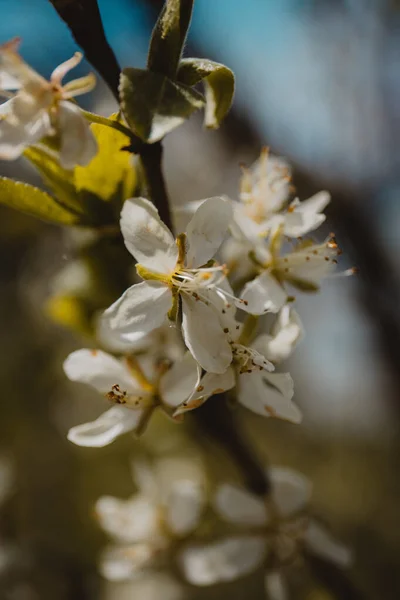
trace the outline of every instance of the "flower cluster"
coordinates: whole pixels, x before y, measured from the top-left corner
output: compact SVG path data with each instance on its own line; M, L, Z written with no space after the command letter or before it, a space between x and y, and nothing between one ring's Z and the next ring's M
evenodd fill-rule
M264 150L253 167L243 169L238 202L222 195L185 206L181 212L192 217L176 236L162 220L154 203L144 196L152 188L149 160L155 127L166 132L183 122L195 109L206 105L206 121L216 127L233 98L233 75L224 65L191 58L176 65L176 82L158 70L166 60L150 60L153 70L124 69L120 86L121 112L108 118L83 112L73 98L94 88L93 74L62 84L64 78L83 58L79 52L56 68L48 81L26 64L18 52L19 38L0 46L0 93L6 100L0 107L0 158L11 160L25 154L37 168L53 194L3 178L4 190L11 195L8 203L63 225L90 227L78 255L57 278L75 311L74 323L84 315L84 331L92 336L89 347L72 352L64 362L64 372L71 381L87 384L112 406L92 422L71 427L67 439L79 446L104 447L126 432L143 433L156 410L178 424L207 401L222 402L221 394L257 414L300 424L302 413L293 400L295 386L289 373L279 369L303 337L303 326L294 306L293 288L305 292L318 292L323 279L333 275L340 252L332 233L321 243L309 236L325 221L324 211L331 198L324 190L302 202L294 195L288 163ZM346 567L351 556L310 514L311 485L303 476L284 468L271 468L260 480L271 485L268 495L259 497L232 485L218 486L211 499L203 479L169 473L164 464L156 473L141 463L134 463L134 478L139 491L126 501L106 496L97 501L96 513L101 525L113 540L102 556L101 571L106 578L116 582L174 565L191 585L204 586L230 581L263 567L267 595L277 600L287 597L281 568L297 564L308 551ZM165 47L164 39L185 40L180 17L171 18L180 3L169 3L153 36L149 54ZM148 188L140 176L134 184L129 152L140 151ZM206 80L205 100L190 87ZM129 254L134 258L135 273L124 263ZM46 206L31 208L39 197ZM110 173L110 190L103 191ZM164 215L175 210L165 205ZM179 32L167 32L178 24Z
M276 365L289 357L304 332L286 287L287 283L306 291L316 291L322 278L329 275L335 266L338 247L331 235L322 245L302 237L318 227L326 219L322 212L330 197L324 191L300 204L298 199L290 201L291 188L288 167L281 159L272 158L264 151L252 169L244 171L239 202L223 197L210 198L199 203L184 232L175 237L161 220L153 204L143 197L128 199L122 208L120 225L126 248L137 261L136 272L141 281L133 284L120 298L105 311L101 319L103 338L118 340L120 344L137 345L119 361L99 351L82 350L74 353L66 360L65 369L68 378L90 384L116 405L93 423L73 428L68 437L79 445L105 445L127 430L141 431L153 409L158 406L176 420L188 411L197 408L214 395L228 391L239 403L260 415L281 418L296 423L301 422L301 412L292 400L294 389L290 373L275 372ZM183 342L180 356L171 357L170 336L157 334L169 327L181 333ZM262 316L268 312L276 316L270 331L264 332ZM293 245L287 253L281 251L287 242ZM225 262L218 262L216 255L220 249ZM147 364L148 375L144 376L143 360Z
M260 498L234 485L222 484L208 500L199 472L182 475L182 459L169 459L175 468L168 474L168 458L152 468L142 463L134 463L134 479L139 491L127 500L110 497L101 497L96 504L96 513L102 528L114 542L106 548L101 558L101 572L110 581L135 580L150 571L157 572L175 563L187 583L202 587L235 580L260 568L265 569L265 586L268 597L276 598L285 597L283 591L279 596L275 590L283 590L285 585L281 570L299 564L304 549L342 567L350 565L351 557L349 550L333 539L327 529L310 516L309 506L312 493L311 483L302 475L289 469L276 467L268 470L272 488L267 498ZM214 513L206 512L207 499L211 504ZM224 523L232 528L224 533Z

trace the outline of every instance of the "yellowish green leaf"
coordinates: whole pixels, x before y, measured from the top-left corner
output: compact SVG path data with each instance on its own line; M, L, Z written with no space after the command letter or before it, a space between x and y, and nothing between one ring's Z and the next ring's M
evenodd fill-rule
M26 183L18 182L1 176L0 181L0 203L4 205L26 213L49 222L65 225L77 225L81 224L81 216L60 203L54 198L42 190Z
M120 149L129 145L130 139L119 130L99 124L92 124L91 128L97 140L99 151L87 166L77 166L74 170L74 179L77 192L88 191L105 201L111 201L120 190L124 200L133 194L135 179L131 154ZM109 120L118 122L118 114L112 114Z

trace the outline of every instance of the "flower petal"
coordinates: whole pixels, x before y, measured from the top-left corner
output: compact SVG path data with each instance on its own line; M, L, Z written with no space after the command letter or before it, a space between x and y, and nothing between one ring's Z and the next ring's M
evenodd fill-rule
M302 338L304 332L303 327L297 312L288 305L285 305L278 314L277 320L271 331L272 335L263 334L257 337L252 346L266 357L273 362L280 362L287 359L292 353L296 346Z
M119 406L114 406L99 417L95 421L76 426L70 429L67 436L70 441L78 446L89 447L103 447L109 444L122 434L135 429L138 425L142 416L143 410L134 410Z
M188 480L182 480L174 483L167 499L166 512L166 523L173 535L184 536L195 530L200 520L200 517L204 507L205 500L202 488L198 483Z
M191 354L188 351L182 358L177 360L173 365L162 377L160 381L159 391L163 402L172 407L176 407L189 397L195 389L198 378L198 366Z
M325 215L321 214L330 201L330 194L326 191L321 191L303 202L293 202L288 212L285 216L284 225L284 234L291 237L297 237L302 236L318 228L326 219Z
M68 378L72 381L78 381L89 385L95 388L99 392L104 394L110 391L113 385L118 384L121 388L129 393L141 392L141 388L124 364L110 355L100 350L80 349L70 354L64 362L63 368Z
M70 102L66 101L61 101L59 105L57 126L61 137L61 142L59 159L62 166L67 169L71 169L78 165L84 166L88 164L96 154L98 149L97 143L90 127L89 123L77 106Z
M211 306L207 305L203 302L194 299L185 294L181 294L182 304L182 331L185 343L195 359L201 366L205 370L214 373L224 373L232 360L232 351L226 335L223 331L218 316Z
M222 243L227 233L233 215L232 205L230 199L220 197L206 199L199 207L189 223L186 230L187 250L186 263L188 267L200 267L212 259Z
M287 600L289 598L285 582L281 573L277 571L273 572L267 572L264 579L266 595L269 600Z
M138 495L127 500L123 500L115 497L107 496L100 497L96 503L95 510L102 529L117 541L123 543L131 543L148 540L159 532L159 514L158 507L154 505L145 497Z
M207 373L203 376L197 389L188 401L184 401L177 409L173 415L176 416L197 408L203 404L206 400L216 394L218 394L233 388L235 384L235 377L233 368L229 366L225 373L219 374L211 373Z
M112 305L105 311L102 318L106 319L110 328L129 338L130 334L142 333L146 333L160 326L163 322L172 304L172 293L169 287L162 282L154 281L146 281L132 286Z
M126 201L122 209L120 224L126 247L136 260L145 267L153 271L168 274L174 269L178 256L178 249L173 236L169 229L161 220L157 210L151 202L145 198L137 197Z
M233 537L205 545L198 544L189 546L183 550L180 556L180 562L185 576L189 583L199 586L207 586L222 582L232 581L253 571L261 564L266 552L265 540L261 537L253 536L245 536L241 537Z
M312 484L306 477L299 473L288 468L278 467L274 467L269 470L269 474L272 482L272 497L277 508L278 508L280 515L284 518L292 517L307 507L311 499L312 491Z
M238 399L240 403L254 412L263 416L281 418L296 423L301 422L301 414L298 408L291 400L293 393L293 381L288 373L273 373L269 374L265 372L254 371L251 373L244 373L238 376Z
M286 301L287 297L286 293L276 280L266 271L246 284L240 297L243 302L238 305L243 310L249 313L257 315L263 314L267 312L271 312L275 313L279 311Z
M265 503L261 499L250 493L236 486L229 484L224 484L218 487L214 502L215 508L221 517L227 521L233 523L240 525L261 526L266 524L267 520Z
M13 160L19 157L25 149L27 147L39 141L45 136L49 134L52 130L49 116L46 111L29 104L29 108L25 107L23 111L27 110L26 114L15 116L14 112L16 108L16 97L0 105L0 116L6 115L0 119L0 158L4 160ZM24 104L19 101L19 109Z
M333 539L329 532L318 523L312 520L309 525L305 534L305 542L310 551L317 555L322 557L341 567L347 567L351 565L352 561L352 554L350 549Z
M101 557L100 564L100 572L105 578L111 581L123 581L135 577L144 569L150 565L153 557L153 550L150 544L144 543L138 543L130 546L117 547L113 546L106 548Z

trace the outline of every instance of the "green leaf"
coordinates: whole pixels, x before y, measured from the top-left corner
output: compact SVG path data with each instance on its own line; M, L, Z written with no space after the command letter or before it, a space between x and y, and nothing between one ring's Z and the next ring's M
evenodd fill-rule
M121 202L133 194L135 183L135 178L131 154L121 149L129 144L130 139L119 130L101 124L92 124L91 128L98 144L99 151L89 164L83 167L78 165L74 170L74 178L76 190L79 194L86 191L95 195L103 201L112 201L117 194L121 193ZM119 115L114 113L108 120L112 122L119 122Z
M205 59L188 58L181 61L179 67L177 75L177 80L185 85L192 86L202 81L205 87L205 97L206 101L205 116L205 123L206 127L215 129L219 127L222 121L228 112L232 104L235 86L235 79L232 71L224 65Z
M166 0L166 1L155 26L151 38L148 56L147 69L153 72L165 75L171 79L175 79L176 73L190 23L194 0Z
M174 82L158 73L132 68L127 68L122 71L120 87L121 106L128 124L136 134L144 141L148 143L156 142L163 138L166 134L181 124L194 112L204 106L204 100L198 92L185 85Z
M1 177L0 180L0 203L31 215L43 220L58 224L67 225L76 225L80 224L80 215L70 210L44 191L28 184Z
M73 171L64 169L60 166L56 156L44 148L37 146L31 146L24 151L24 155L35 167L39 172L45 184L52 192L56 197L59 203L64 205L73 212L84 215L84 208L76 193Z

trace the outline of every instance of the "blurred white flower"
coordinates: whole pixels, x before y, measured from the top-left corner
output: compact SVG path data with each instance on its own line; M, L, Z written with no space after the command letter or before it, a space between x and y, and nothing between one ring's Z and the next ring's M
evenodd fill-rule
M262 416L282 418L298 424L301 420L301 413L292 400L294 392L292 379L289 373L269 373L274 370L274 366L266 357L266 352L273 354L269 348L270 341L268 336L262 335L257 338L249 345L245 345L241 338L242 326L235 322L234 327L224 329L232 346L233 361L224 374L204 373L191 396L185 400L175 411L175 416L197 408L212 396L236 387L237 400L245 407ZM276 350L287 351L288 341L284 339L275 345Z
M210 198L202 203L189 223L185 234L181 234L176 240L161 220L153 204L144 198L135 198L125 202L121 215L121 227L126 247L139 262L137 272L144 281L129 288L103 315L108 324L109 328L128 338L133 334L149 332L163 323L167 315L171 321L176 319L181 306L182 312L182 331L185 343L196 360L205 370L214 373L224 373L232 360L231 347L224 332L225 323L234 312L235 299L226 278L225 268L210 262L226 235L232 216L231 202L223 198ZM241 306L245 308L245 302L240 301Z
M205 496L201 477L186 477L173 470L177 468L176 461L168 479L163 478L144 463L134 463L134 473L139 492L126 501L107 496L99 499L96 505L96 512L102 527L112 538L116 544L105 549L101 562L101 571L105 578L115 581L135 578L147 569L165 567L176 549L189 538L198 526L205 504ZM161 466L168 469L164 462Z
M321 213L330 201L330 194L323 190L302 203L297 198L289 204L289 198L292 192L290 167L284 159L270 156L268 149L263 149L259 158L250 169L243 168L243 174L240 184L240 203L234 203L234 216L232 228L233 235L242 241L246 240L255 243L261 238L265 237L280 225L285 236L296 237L304 235L317 228L325 221L325 215Z
M64 362L64 371L70 380L88 384L107 398L114 406L94 421L71 428L68 434L68 439L75 444L82 446L102 447L111 443L119 436L129 431L142 432L155 408L159 407L168 414L172 414L175 408L190 396L198 380L198 365L188 352L175 361L169 370L152 355L135 356L129 355L119 360L101 350L81 349L70 354Z
M77 165L87 165L97 152L97 144L87 121L75 103L69 101L74 97L91 91L96 83L93 73L62 85L63 77L82 60L82 54L78 52L70 59L58 66L47 81L24 62L18 53L19 39L16 38L0 46L0 95L11 98L0 106L0 158L10 160L18 158L27 147L38 142L46 136L60 136L59 158L61 165L66 168L72 168Z
M153 572L139 576L134 580L113 582L108 582L105 586L105 590L103 600L132 600L136 599L145 600L182 600L188 597L185 588L168 574L163 572Z
M219 541L210 546L206 544L196 546L195 552L191 549L182 551L181 560L185 575L188 581L196 585L209 585L236 578L255 569L263 563L266 569L266 590L275 598L284 600L285 596L284 583L280 577L279 566L291 565L301 553L303 548L343 567L347 567L351 562L351 555L348 549L334 540L322 526L308 516L308 511L312 490L311 483L303 476L287 468L271 468L269 472L272 488L268 497L263 499L233 485L225 484L218 488L215 498L215 508L220 517L238 528L236 535Z

